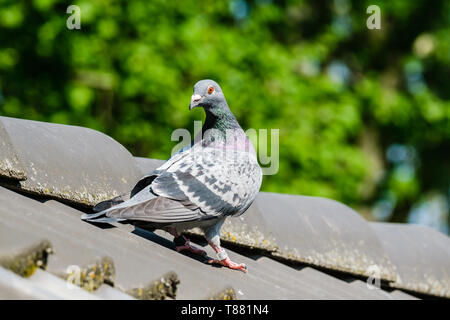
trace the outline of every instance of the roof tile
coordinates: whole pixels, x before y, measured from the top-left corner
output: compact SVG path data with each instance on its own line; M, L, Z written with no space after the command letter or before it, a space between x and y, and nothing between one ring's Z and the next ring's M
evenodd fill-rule
M20 163L17 152L15 151L8 134L3 126L0 116L0 177L16 180L25 180L26 177L23 165Z
M6 155L8 160L17 158L21 163L10 161L13 172L20 172L25 168L26 180L7 185L35 194L49 196L70 202L87 206L93 206L97 203L128 192L140 177L141 173L132 155L122 146L111 138L97 131L80 127L1 117L0 121L10 138L11 144L1 148L0 152Z
M396 273L377 237L363 218L350 208L338 202L332 200L316 197L299 196L260 192L253 204L245 214L237 218L228 219L221 231L222 240L247 247L270 251L275 256L280 258L309 264L364 276L370 276L372 266L378 266L382 280L392 281L396 279ZM195 229L193 233L200 233Z
M371 222L370 225L380 239L385 251L394 265L398 274L397 280L390 285L394 287L437 296L450 298L450 238L442 233L425 226L390 223Z

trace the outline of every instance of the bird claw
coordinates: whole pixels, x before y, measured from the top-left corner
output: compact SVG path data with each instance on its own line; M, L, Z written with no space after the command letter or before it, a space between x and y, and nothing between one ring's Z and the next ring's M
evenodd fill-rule
M180 246L176 246L176 248L177 252L186 251L193 252L191 253L198 254L204 256L208 255L207 254L206 251L203 250L196 247L192 245L191 244L189 240L187 240L185 244Z
M219 264L223 266L227 267L234 270L238 270L242 271L246 273L248 270L246 265L244 264L238 264L230 260L228 256L227 258L226 258L222 260L215 259L211 259L207 262L210 264Z

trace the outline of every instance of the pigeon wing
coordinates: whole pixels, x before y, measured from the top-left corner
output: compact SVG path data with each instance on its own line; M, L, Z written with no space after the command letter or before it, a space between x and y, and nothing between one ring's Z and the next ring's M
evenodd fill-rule
M155 194L179 201L187 201L196 205L205 213L212 216L226 216L241 212L244 207L248 207L248 199L253 199L257 192L261 182L260 169L257 163L253 164L249 161L248 154L241 152L232 153L227 156L223 150L212 148L204 148L201 155L193 161L188 157L181 161L174 164L152 181L151 188Z
M193 164L192 159L187 156L190 152L184 152L175 155L160 167L141 179L133 190L131 198L114 206L95 214L84 215L82 219L93 221L102 221L106 222L111 221L137 220L161 223L170 223L188 221L200 220L212 218L218 214L210 210L208 212L202 211L198 205L190 200L190 196L184 193L183 188L187 186L190 191L194 190L194 194L201 195L202 199L207 195L209 190L204 186L190 174L178 171L181 168L190 168ZM168 169L177 171L168 173ZM152 180L147 184L148 179ZM178 179L173 179L176 175Z
M170 223L199 220L203 216L198 207L190 203L169 199L164 197L156 196L150 200L123 208L118 208L107 213L106 216L118 220L135 220L159 223Z
M150 185L143 189L132 198L105 210L94 214L86 214L82 216L82 219L95 222L109 222L131 220L135 220L162 223L170 223L196 220L201 219L204 215L197 206L187 201L181 201L159 196L155 194L151 191Z

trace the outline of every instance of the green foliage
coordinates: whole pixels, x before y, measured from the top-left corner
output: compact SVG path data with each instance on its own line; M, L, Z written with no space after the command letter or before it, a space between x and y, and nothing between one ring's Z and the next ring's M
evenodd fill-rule
M279 1L271 0L189 1L108 0L67 2L54 0L4 1L0 1L0 111L1 115L86 126L105 132L126 146L134 155L167 159L175 142L170 141L172 130L183 127L193 132L193 121L204 117L201 110L187 111L193 84L200 79L213 78L221 84L231 108L244 128L280 128L280 164L278 174L264 177L263 190L329 197L342 201L361 210L389 198L395 209L389 219L404 222L412 205L421 199L421 195L437 192L449 196L450 105L449 98L450 50L449 1L440 0L430 3L424 0L376 1L381 9L381 30L368 30L366 8L374 1ZM71 3L81 7L81 30L66 29L66 9ZM410 156L396 162L386 158L386 152L395 143L410 149Z

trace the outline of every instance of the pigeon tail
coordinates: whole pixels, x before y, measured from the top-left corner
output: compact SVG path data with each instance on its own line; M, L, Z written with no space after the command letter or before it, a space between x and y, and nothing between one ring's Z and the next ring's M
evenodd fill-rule
M97 213L103 211L121 203L129 199L130 198L129 194L123 194L125 195L121 195L108 200L103 201L98 203L93 207L93 211Z
M93 217L91 216L93 215L84 214L81 218L82 220L90 222L106 223L110 223L124 221L127 219L122 219L106 217L107 216L103 215L97 218Z
M149 200L148 195L150 191L150 186L147 186L131 198L127 194L108 200L101 202L94 207L94 211L99 209L104 208L103 210L92 214L85 214L81 216L81 220L96 222L105 222L122 221L127 220L122 218L108 217L108 213L115 210L120 209L126 208Z

